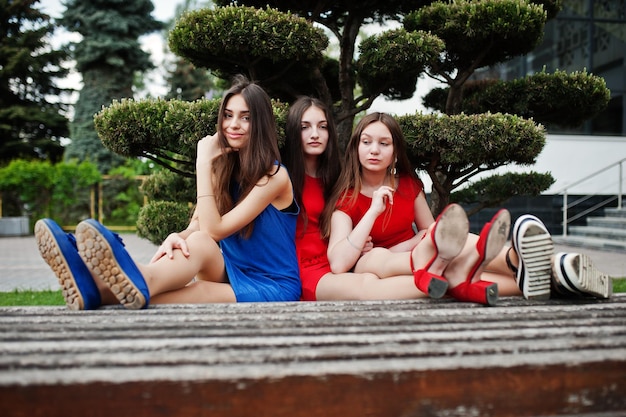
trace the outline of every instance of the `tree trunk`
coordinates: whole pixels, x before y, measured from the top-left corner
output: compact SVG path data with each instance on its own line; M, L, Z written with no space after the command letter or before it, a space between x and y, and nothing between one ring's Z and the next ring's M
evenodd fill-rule
M445 114L449 115L461 114L461 108L463 96L462 84L454 83L450 84L449 92L446 103Z
M363 18L350 13L346 18L343 32L340 39L339 76L339 86L341 97L341 101L340 108L337 115L337 121L338 135L341 148L345 149L350 137L352 130L354 118L354 114L353 110L355 106L354 99L354 89L355 81L353 75L353 64L355 49L355 45L359 30L363 22Z
M350 137L352 133L353 123L354 118L347 118L337 123L337 134L339 139L339 143L342 150L345 150Z
M434 173L435 179L431 174L431 179L433 182L433 186L431 191L430 202L430 208L433 216L437 217L449 203L450 199L450 191L446 189L444 185L446 180L445 174L439 171Z

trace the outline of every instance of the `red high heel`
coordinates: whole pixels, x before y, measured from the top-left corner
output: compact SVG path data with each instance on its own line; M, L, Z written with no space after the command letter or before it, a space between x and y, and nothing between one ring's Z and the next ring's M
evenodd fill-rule
M442 275L445 269L453 258L458 255L465 245L469 230L469 222L463 208L457 204L450 204L441 212L436 221L435 226L431 229L430 237L435 248L435 253L432 259L422 268L418 270L414 269L413 257L411 252L410 266L413 273L415 285L421 291L428 294L432 298L440 298L446 293L448 286L448 282Z
M505 209L500 209L493 217L490 222L485 224L480 234L476 247L479 257L467 276L466 280L459 285L447 291L454 298L460 301L464 301L475 302L491 306L496 304L498 297L498 284L487 281L480 281L472 282L472 280L481 266L488 263L497 256L506 242L509 233L510 225L510 213Z

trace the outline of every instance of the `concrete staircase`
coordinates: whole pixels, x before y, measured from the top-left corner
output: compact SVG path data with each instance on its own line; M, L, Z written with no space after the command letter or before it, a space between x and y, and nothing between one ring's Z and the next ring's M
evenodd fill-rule
M581 247L585 248L621 252L626 253L626 208L606 208L604 211L604 217L587 217L587 226L569 226L567 236L557 235L553 235L553 239L555 243Z

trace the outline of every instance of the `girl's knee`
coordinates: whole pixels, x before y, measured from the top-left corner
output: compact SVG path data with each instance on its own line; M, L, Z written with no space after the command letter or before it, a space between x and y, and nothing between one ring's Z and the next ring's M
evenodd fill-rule
M388 249L380 247L377 247L373 248L366 254L363 256L368 256L373 258L377 258L385 255L390 252L389 251Z
M217 245L217 242L212 238L208 232L204 231L195 231L188 236L186 240L188 245L194 245L198 244L203 245Z
M193 258L204 260L208 258L213 258L219 255L221 256L221 252L218 243L212 238L208 232L202 231L196 231L189 235L186 240L190 256L195 257Z

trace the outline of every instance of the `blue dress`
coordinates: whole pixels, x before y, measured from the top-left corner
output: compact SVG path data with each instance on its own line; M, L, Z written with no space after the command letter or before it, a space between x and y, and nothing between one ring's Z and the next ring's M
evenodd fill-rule
M266 207L255 220L252 234L247 239L238 232L220 241L220 245L224 258L227 275L238 302L296 301L300 299L301 287L298 262L295 245L295 231L299 208L295 202L290 207L284 210L279 210L271 204ZM238 200L239 190L237 188L233 193L233 202Z

